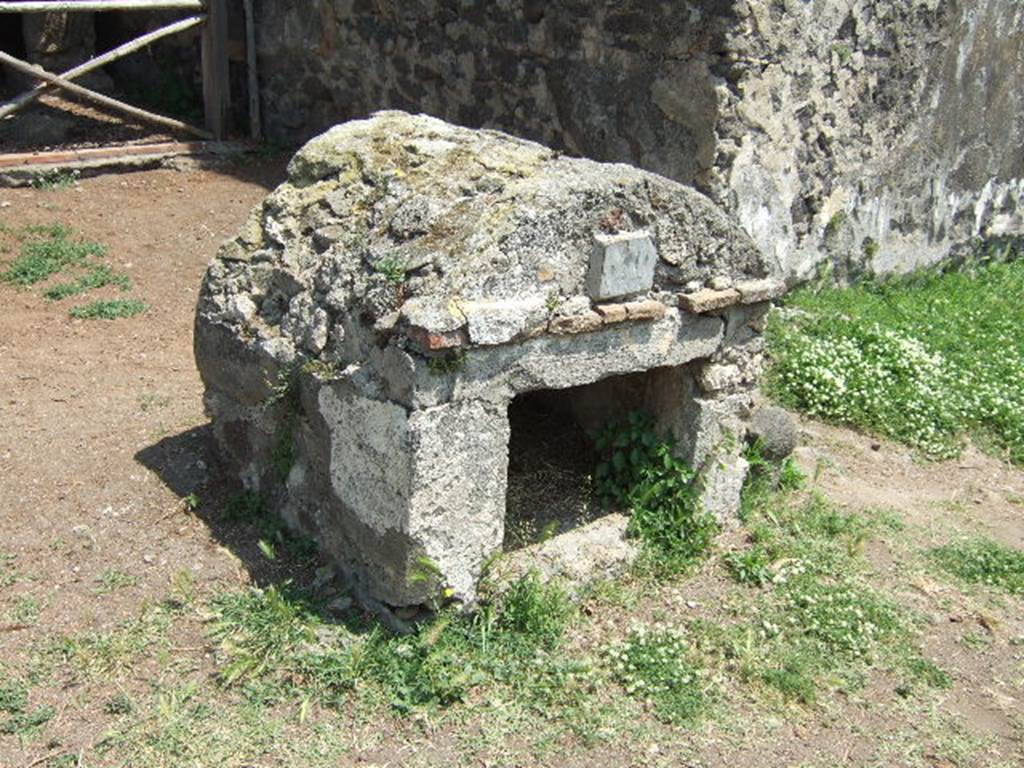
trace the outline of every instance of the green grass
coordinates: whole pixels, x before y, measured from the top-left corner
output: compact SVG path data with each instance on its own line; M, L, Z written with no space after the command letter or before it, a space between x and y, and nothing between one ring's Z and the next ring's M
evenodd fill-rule
M118 590L136 585L139 582L137 578L117 569L106 569L99 577L99 591L102 593L110 593Z
M0 552L0 589L13 585L18 579L18 573L14 565L15 561L14 555L2 552Z
M30 711L19 712L12 715L4 722L0 723L0 734L4 734L24 736L38 732L43 726L55 717L56 713L53 707L46 705L41 705Z
M625 694L650 703L657 718L672 725L692 725L705 714L709 703L705 683L700 672L689 659L690 651L682 633L674 629L650 629L642 626L631 631L627 639L612 646L607 653L615 679L624 687Z
M134 299L116 299L112 300L97 300L90 303L72 308L69 313L72 318L81 319L95 319L110 320L133 317L146 311L148 307L144 302Z
M59 224L28 228L20 234L22 239L20 255L0 275L0 280L22 287L34 285L70 267L87 266L90 259L106 256L106 247L98 243L81 239L73 239L71 229Z
M1012 594L1024 594L1024 551L1013 549L987 539L975 539L954 543L932 549L929 553L931 560L942 570L970 584L979 584L1003 590Z
M76 184L80 177L80 171L73 169L55 169L50 171L39 173L35 175L31 182L31 186L35 189L42 190L62 190L72 188Z
M463 700L473 686L491 682L510 683L537 671L537 654L556 650L573 611L563 592L530 576L512 585L507 592L472 615L443 611L433 620L417 625L410 635L393 635L377 625L327 623L317 603L287 585L221 595L213 603L216 620L211 626L211 636L218 642L224 659L219 678L226 686L241 686L250 695L267 701L287 696L338 706L358 684L369 685L394 709L403 713L421 707L445 706Z
M21 681L12 678L0 682L0 712L4 712L10 714L16 714L22 712L27 705L28 697L28 689Z
M735 581L752 589L732 636L719 641L727 654L739 658L743 677L761 683L786 698L808 704L815 702L821 690L838 683L842 687L858 687L867 671L879 665L900 676L908 692L918 683L940 688L948 684L948 676L916 651L914 619L888 595L869 586L861 553L865 543L872 537L899 529L899 524L884 512L845 512L837 509L817 491L799 492L803 481L793 465L772 466L753 451L749 455L753 469L743 493L743 520L748 536L747 547L722 554L722 564Z
M172 613L167 607L146 605L138 617L129 620L106 632L92 632L64 637L57 641L48 649L51 656L67 664L75 676L87 678L106 678L132 668L142 653L153 656L161 649L166 647L167 633L171 624Z
M123 291L131 290L132 284L130 278L126 275L117 273L110 267L106 265L98 265L93 267L84 275L72 281L59 283L48 288L43 294L45 298L52 300L59 300L111 285L117 286Z
M813 287L797 291L785 301L790 311L774 314L769 325L769 342L774 362L767 379L767 388L783 404L829 421L856 426L902 441L935 458L957 455L967 434L975 435L983 446L1002 452L1016 463L1024 463L1024 368L1024 347L1020 342L1020 330L1024 325L1024 260L986 265L974 270L863 284L849 288Z

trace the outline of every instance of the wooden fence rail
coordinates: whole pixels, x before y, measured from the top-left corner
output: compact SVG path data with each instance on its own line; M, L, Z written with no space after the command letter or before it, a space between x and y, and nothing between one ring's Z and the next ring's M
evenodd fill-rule
M83 0L79 2L72 0L28 0L24 2L5 0L0 3L0 13L20 13L85 11L152 10L177 9L198 11L204 8L203 0Z
M30 90L0 105L0 120L8 117L36 99L49 88L58 88L78 97L130 115L138 119L184 131L203 138L223 139L226 130L230 100L230 77L227 52L228 40L227 0L30 0L23 2L0 0L0 13L39 13L46 12L184 9L206 11L203 15L192 16L154 30L58 75L0 51L0 62L41 82ZM202 24L201 58L206 131L179 120L150 112L70 82L75 78L142 48L158 39ZM253 18L250 4L246 1L247 40L250 88L258 88L255 76ZM259 120L257 115L251 115L253 135L259 134ZM258 97L250 93L250 108L258 110Z
M140 49L161 38L183 31L201 24L205 21L205 16L192 16L152 31L134 40L124 44L62 73L60 77L66 80L72 80ZM44 81L32 90L20 95L0 106L0 119L12 114L31 103L51 87L50 83Z

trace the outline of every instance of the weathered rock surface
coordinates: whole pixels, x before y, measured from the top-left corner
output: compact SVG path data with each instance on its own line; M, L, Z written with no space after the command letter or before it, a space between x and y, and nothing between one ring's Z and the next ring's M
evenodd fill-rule
M196 316L195 350L222 456L247 486L262 493L289 523L317 538L366 599L397 607L428 603L442 591L471 602L482 567L503 543L511 400L534 390L566 390L632 374L650 377L644 386L630 386L635 405L650 407L698 467L731 460L721 438L736 432L757 371L759 323L767 307L760 294L729 288L697 313L679 307L684 287L718 281L771 289L760 254L746 235L703 194L635 168L564 157L543 147L491 131L471 131L428 117L391 112L333 128L307 144L292 160L287 181L271 193L208 268ZM733 485L716 475L708 501L725 518ZM603 421L621 418L624 400L598 400Z
M751 442L759 442L765 458L775 461L781 460L789 456L798 444L797 426L794 417L783 408L765 405L756 409L752 414L748 427L748 435Z
M737 216L781 275L804 275L824 260L841 276L865 270L901 271L934 261L970 238L1024 233L1024 17L1020 0L722 0L521 1L380 0L376 2L266 0L259 4L260 71L269 133L276 138L304 139L329 125L387 107L427 112L471 127L494 127L596 160L626 162L696 186Z

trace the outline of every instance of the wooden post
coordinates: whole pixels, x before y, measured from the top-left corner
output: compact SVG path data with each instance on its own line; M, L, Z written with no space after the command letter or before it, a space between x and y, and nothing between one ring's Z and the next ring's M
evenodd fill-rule
M226 0L206 0L206 11L207 21L203 28L202 47L202 65L205 123L208 130L218 141L223 139L227 129L230 94L229 65L227 48L228 38Z
M255 141L262 141L259 84L257 66L256 35L255 28L256 24L253 6L253 0L243 0L243 8L245 16L246 28L247 84L249 103L250 131L251 138Z

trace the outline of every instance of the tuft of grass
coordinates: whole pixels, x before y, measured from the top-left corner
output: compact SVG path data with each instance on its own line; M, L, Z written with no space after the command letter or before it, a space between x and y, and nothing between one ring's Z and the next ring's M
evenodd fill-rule
M88 259L105 256L106 247L98 243L81 239L72 239L72 230L64 225L56 224L43 227L30 227L25 230L20 255L11 263L6 271L0 273L0 280L24 287L36 284L70 267L88 266Z
M38 732L43 726L55 717L56 712L52 706L42 705L33 710L15 713L4 722L0 724L0 734L25 736Z
M108 632L93 632L65 637L52 646L51 651L57 658L71 665L74 672L86 677L103 676L130 669L142 654L153 654L155 649L165 646L170 625L169 612L160 606L146 606L139 616L123 623Z
M148 307L144 302L134 299L116 299L112 300L97 300L71 309L70 316L77 319L95 319L110 320L133 317L146 311Z
M0 712L4 712L10 714L16 714L24 711L27 705L28 695L28 689L22 682L13 678L0 682Z
M123 291L131 290L132 284L130 278L126 275L117 273L107 265L98 265L93 267L83 276L72 281L55 284L44 292L44 297L54 301L81 294L96 289L112 285L119 287Z
M22 624L31 625L35 624L38 620L41 609L39 601L35 598L27 596L22 596L17 599L14 606L10 612L10 617L15 623Z
M974 539L953 543L932 549L929 553L930 559L942 570L968 583L981 584L1003 590L1012 594L1024 594L1024 552L1007 547L988 539Z
M125 572L114 569L107 569L100 575L99 580L100 586L98 591L102 593L110 593L120 589L135 586L138 582L137 578Z
M1024 389L1016 384L1024 378L1024 350L1018 342L1024 319L1024 259L1005 263L988 263L974 270L865 283L850 288L812 287L793 292L785 303L797 312L773 315L767 334L774 363L767 378L768 389L783 404L829 421L856 426L906 442L935 459L957 455L966 434L976 435L984 447L1003 451L1013 462L1024 463Z
M41 190L64 190L74 187L81 175L79 170L75 169L54 169L46 172L37 173L31 181L31 185L34 189Z
M332 706L341 705L356 685L369 686L396 710L404 713L423 707L447 706L464 699L473 686L490 682L523 685L537 680L538 667L549 668L540 658L558 647L573 610L566 595L556 586L546 585L531 575L512 585L508 591L470 616L447 611L415 627L409 635L392 635L377 625L367 628L334 624L325 620L317 604L289 585L222 595L214 601L215 620L210 633L218 641L223 662L219 679L226 685L241 685L251 694L273 698L287 695Z
M0 552L0 588L4 588L13 585L18 579L18 575L14 566L15 556L7 553Z
M688 660L689 650L681 632L671 628L651 631L647 627L641 626L632 630L625 641L612 646L607 652L614 676L628 695L649 703L658 719L673 725L691 725L698 721L707 709L709 702L699 670Z

